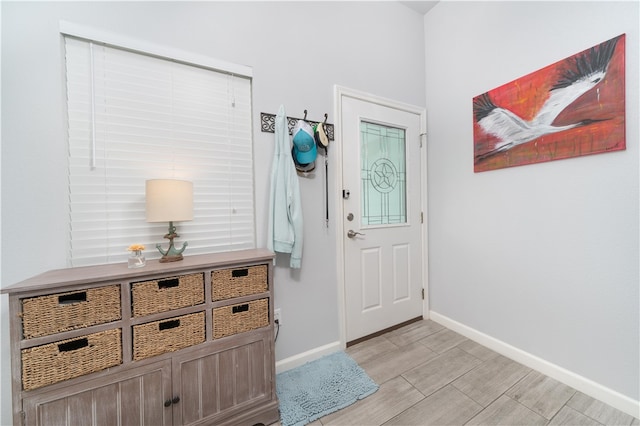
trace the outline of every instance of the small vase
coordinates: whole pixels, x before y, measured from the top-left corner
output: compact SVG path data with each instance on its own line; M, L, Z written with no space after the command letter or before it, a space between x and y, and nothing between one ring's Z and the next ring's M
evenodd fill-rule
M146 264L146 260L144 255L141 250L132 250L128 259L128 268L135 268L144 267Z

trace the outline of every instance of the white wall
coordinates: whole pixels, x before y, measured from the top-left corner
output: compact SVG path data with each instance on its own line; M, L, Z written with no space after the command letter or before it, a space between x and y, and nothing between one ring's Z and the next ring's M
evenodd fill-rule
M63 61L61 39L57 30L60 19L253 67L254 128L258 246L265 247L269 175L273 150L273 134L260 132L259 112L276 113L280 104L284 104L289 116L300 117L307 108L311 120L322 120L325 111L333 124L333 85L337 84L419 106L425 105L423 17L395 2L283 2L136 2L38 2L2 2L2 9L2 267L2 288L48 269L65 267L66 215L65 184L66 158ZM284 321L276 346L276 358L281 360L339 340L334 227L324 227L324 183L323 167L315 176L301 180L305 228L305 243L302 270L288 270L288 258L278 256L275 277L276 307L281 307ZM3 333L1 349L1 425L10 423L8 336ZM8 319L6 294L0 300L0 321L4 332Z
M428 112L429 254L430 303L432 311L565 369L636 401L640 398L639 257L639 53L639 2L441 2L425 16L427 107ZM627 150L623 151L473 174L473 97L616 36L626 32L626 134Z

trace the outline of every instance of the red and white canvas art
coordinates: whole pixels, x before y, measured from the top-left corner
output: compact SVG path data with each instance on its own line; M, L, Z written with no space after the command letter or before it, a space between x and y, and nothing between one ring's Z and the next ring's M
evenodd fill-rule
M474 127L474 171L478 172L625 149L625 34L616 37L506 84L475 97L473 101Z

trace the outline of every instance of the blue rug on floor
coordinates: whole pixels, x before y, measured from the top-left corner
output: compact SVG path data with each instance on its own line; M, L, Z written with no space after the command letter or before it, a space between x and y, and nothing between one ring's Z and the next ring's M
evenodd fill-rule
M281 420L282 426L302 426L333 412L337 411L354 403L358 400L377 392L378 386L353 359L343 352L338 352L276 375L276 390L279 401Z

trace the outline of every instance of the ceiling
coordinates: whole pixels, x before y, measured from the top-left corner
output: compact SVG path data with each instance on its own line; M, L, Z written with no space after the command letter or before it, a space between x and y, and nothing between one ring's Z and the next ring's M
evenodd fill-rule
M437 1L431 1L411 0L406 1L399 1L404 5L423 15L425 14L439 2Z

